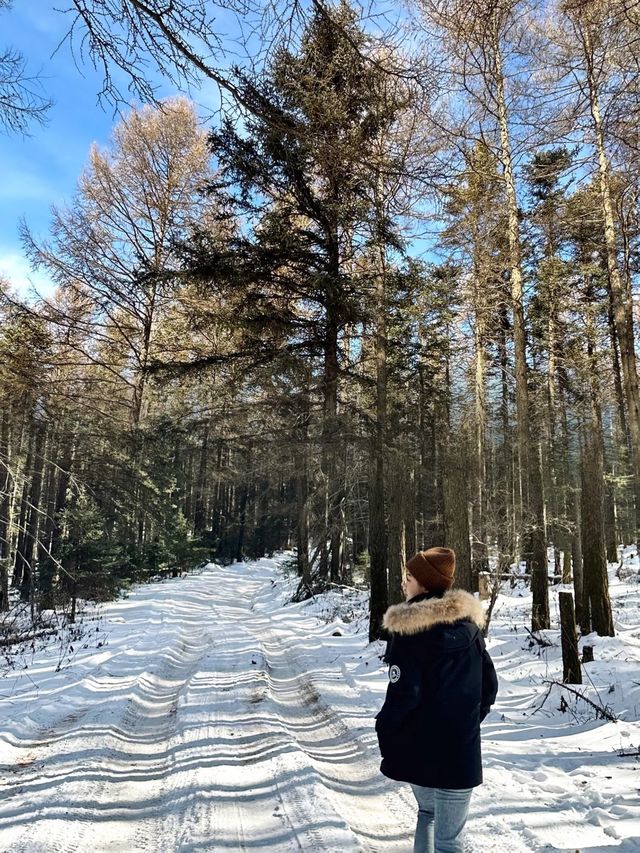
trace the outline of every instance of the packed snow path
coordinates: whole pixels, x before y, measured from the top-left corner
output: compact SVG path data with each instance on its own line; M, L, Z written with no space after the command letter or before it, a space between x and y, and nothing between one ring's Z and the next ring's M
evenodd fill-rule
M409 789L381 777L372 717L383 699L384 683L375 647L364 648L362 636L335 631L299 606L283 607L279 568L272 560L223 568L211 566L199 574L135 589L128 598L105 607L110 640L103 648L79 654L73 666L56 673L51 654L34 659L27 687L23 677L13 693L7 678L0 708L2 712L0 807L0 850L15 853L106 851L209 851L261 849L265 851L410 851L416 808ZM487 744L488 779L474 797L468 850L481 853L574 849L572 840L584 819L563 786L564 771L543 771L540 755L511 755L509 731L501 745ZM557 836L559 821L567 848L537 843L536 820ZM635 842L600 833L607 845L583 847L583 851L637 849ZM358 672L345 662L361 651ZM551 801L555 797L569 813L557 813ZM505 696L506 707L523 700L517 695Z
M11 806L1 808L0 849L14 851L193 851L261 848L265 850L406 850L407 827L412 820L407 797L404 802L379 774L371 737L359 739L344 718L324 705L299 656L305 651L274 631L269 617L260 614L260 593L270 594L273 567L268 565L262 571L244 566L213 570L164 585L138 589L129 599L109 608L115 619L124 618L132 633L116 647L85 662L84 670L47 694L46 686L32 696L34 714L46 716L41 702L49 703L50 722L25 740L24 721L16 720L13 740L18 764L8 778ZM354 714L359 705L351 687Z

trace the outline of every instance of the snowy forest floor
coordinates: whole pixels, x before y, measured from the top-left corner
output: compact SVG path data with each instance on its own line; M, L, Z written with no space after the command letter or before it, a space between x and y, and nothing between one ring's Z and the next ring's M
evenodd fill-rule
M0 850L21 853L89 851L295 851L410 851L416 808L409 788L381 777L373 717L383 702L387 679L381 644L367 644L366 594L343 589L297 605L287 603L298 581L284 573L279 559L221 567L211 564L199 572L131 590L127 597L84 613L84 633L70 645L29 648L4 668L0 688ZM501 680L498 700L484 726L485 784L475 791L467 836L470 853L639 851L640 843L640 584L619 582L612 565L611 586L617 637L587 639L595 648L595 662L585 665L587 697L613 710L619 722L606 722L585 702L549 682L563 677L558 629L545 632L549 647L533 642L527 631L531 601L526 587L505 590L496 604L488 644ZM558 624L557 587L552 589L552 619Z

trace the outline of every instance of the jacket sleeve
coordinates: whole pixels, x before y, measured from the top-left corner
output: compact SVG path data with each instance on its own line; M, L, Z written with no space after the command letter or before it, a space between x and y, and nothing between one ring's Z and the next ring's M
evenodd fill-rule
M386 643L385 651L382 658L383 662L389 666L391 661L392 651L392 640L393 639L389 638Z
M482 642L482 690L480 716L481 721L485 719L496 699L498 688L498 681L494 665L483 641Z

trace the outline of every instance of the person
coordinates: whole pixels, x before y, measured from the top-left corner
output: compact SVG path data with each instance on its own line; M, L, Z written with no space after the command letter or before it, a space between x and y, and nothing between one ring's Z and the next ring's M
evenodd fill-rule
M389 666L389 680L385 701L376 718L375 726L382 758L381 772L391 779L411 784L418 805L418 813L413 853L463 853L463 833L473 789L482 783L480 727L497 695L497 677L481 632L485 619L481 602L468 592L452 588L455 572L455 554L452 549L437 547L416 553L407 563L403 590L406 601L388 608L382 621L389 637L385 659Z

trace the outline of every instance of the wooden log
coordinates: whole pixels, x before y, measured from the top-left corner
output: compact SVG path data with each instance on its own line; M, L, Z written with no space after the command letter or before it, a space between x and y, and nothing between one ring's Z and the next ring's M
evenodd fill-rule
M569 592L560 592L559 597L561 628L561 636L563 667L563 683L582 684L582 679L578 648L573 595Z

